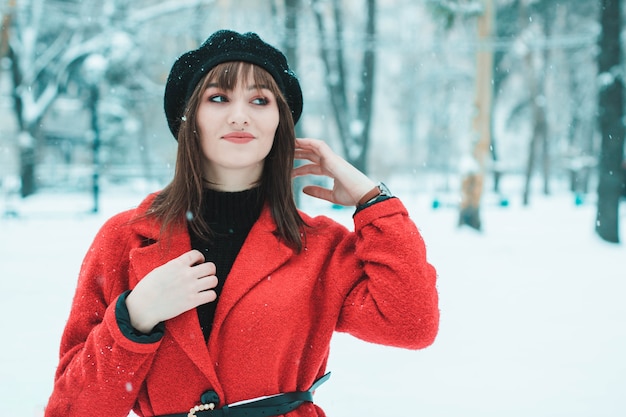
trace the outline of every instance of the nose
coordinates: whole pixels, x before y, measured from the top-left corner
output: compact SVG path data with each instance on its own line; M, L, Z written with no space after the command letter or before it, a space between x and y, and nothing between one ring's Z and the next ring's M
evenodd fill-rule
M228 123L232 126L243 128L249 124L249 120L247 112L245 107L245 103L238 101L234 101L231 107L231 112L229 115Z

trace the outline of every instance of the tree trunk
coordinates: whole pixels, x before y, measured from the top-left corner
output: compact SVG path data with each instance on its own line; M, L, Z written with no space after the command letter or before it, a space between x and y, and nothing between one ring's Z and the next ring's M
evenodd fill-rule
M519 31L517 23L518 19L518 6L516 1L505 4L498 4L498 6L494 11L494 22L498 22L494 26L493 30L495 38L499 40L508 39L510 40L516 37ZM511 72L503 67L505 59L509 53L503 48L496 48L493 53L493 72L492 81L493 99L494 104L502 90L502 86ZM492 118L490 129L490 147L492 160L494 161L493 178L493 192L500 193L500 181L505 172L499 161L497 132Z
M19 154L20 178L21 182L20 193L21 197L25 198L35 193L36 189L36 179L35 175L36 157L36 153L34 144L34 140L28 132L23 132L19 135L27 140L20 139Z
M285 14L284 21L285 37L283 40L284 51L290 67L297 73L298 61L297 53L298 47L298 29L297 31L298 16L300 9L300 0L285 0ZM302 129L302 125L298 124L296 127L296 136L301 136Z
M525 182L523 194L522 199L522 204L527 207L530 203L530 194L532 186L532 175L536 161L537 145L538 139L538 135L536 127L534 127L532 132L532 136L530 139L526 168L525 173Z
M544 102L538 98L541 96L538 77L533 68L532 60L533 56L533 52L528 52L527 61L528 69L528 76L527 76L531 99L532 119L533 126L530 140L526 170L525 186L523 196L523 205L526 206L530 204L530 196L532 185L532 177L537 161L537 155L539 146L541 146L542 154L544 182L543 181L544 194L549 194L549 150L547 136L548 123L546 118Z
M546 101L545 98L538 103L538 110L536 122L540 126L537 128L541 131L542 159L543 187L543 194L547 196L551 194L550 186L551 168L550 126L547 117ZM556 32L560 23L557 14L558 3L545 1L543 5L542 27L543 35L546 39L551 39L554 32ZM549 78L546 71L549 66L549 62L553 57L550 48L545 48L542 54L542 61L543 69L540 73L542 90L541 96L546 98L548 88Z
M354 162L356 167L363 172L368 172L367 161L373 104L375 65L376 53L376 0L367 0L367 12L365 49L363 53L362 69L361 74L361 89L358 94L357 111L357 119L362 125L355 140L360 146L361 151L359 156Z
M598 67L600 79L608 82L602 82L599 94L598 122L602 138L599 162L598 203L595 230L601 238L609 242L619 243L619 203L623 186L622 163L624 155L623 92L620 37L621 27L621 7L620 0L601 0L601 32L599 43Z
M331 53L333 49L328 38L326 26L320 4L314 4L313 8L320 45L320 56L326 71L325 81L328 91L334 117L340 139L343 147L343 151L347 154L347 146L349 130L347 123L349 117L345 89L345 75L342 71L343 65L339 62L333 65ZM334 57L341 57L341 54L337 51ZM340 25L343 23L335 21L335 25ZM339 51L341 44L335 46ZM337 18L337 12L333 15Z
M321 4L314 2L313 9L320 41L320 56L326 69L325 82L329 93L335 121L342 146L343 153L347 161L363 172L367 172L367 151L369 147L369 135L371 124L372 102L374 87L376 22L376 0L366 0L366 36L360 73L361 84L357 95L356 108L351 110L348 98L347 83L347 74L344 62L345 58L342 31L345 26L341 6L339 0L332 0L332 14L334 22L333 45L330 44Z
M298 32L297 28L298 14L300 6L300 0L285 0L285 18L284 22L285 34L283 41L283 48L290 67L295 72L297 73L297 58ZM294 198L297 206L301 201L301 191L304 185L303 177L296 177L293 181ZM302 137L302 122L301 122L295 126L296 137ZM301 161L295 161L297 165L301 164Z
M481 45L477 55L476 90L476 116L474 120L474 125L478 138L473 151L473 157L478 166L477 170L466 173L462 181L461 199L459 219L459 226L466 225L478 230L481 230L480 204L483 188L486 161L490 154L491 130L491 118L493 89L492 85L493 63L493 52L491 47ZM484 13L478 20L478 33L479 41L487 41L493 33L493 0L486 0Z
M17 142L20 172L20 195L24 198L34 194L36 190L36 177L35 173L36 161L36 139L35 126L39 125L38 121L29 125L25 121L23 115L24 105L19 94L13 93L13 103L19 131ZM11 76L14 88L21 85L22 79L18 61L13 49L9 47L7 51L7 55L11 61Z
M8 50L10 33L9 33L12 22L13 16L13 11L16 5L14 0L9 0L7 7L8 11L2 18L2 24L0 32L0 59L4 58L7 54Z
M547 165L548 151L547 135L548 123L546 118L545 99L543 98L542 85L545 80L545 77L542 72L537 70L535 60L539 52L534 50L528 44L524 59L528 89L532 128L528 151L527 162L525 173L525 182L522 200L522 204L526 206L530 204L530 196L532 189L532 178L538 162L538 153L540 146L542 151L544 182L544 193L548 193L548 169ZM521 27L529 31L534 30L528 27L529 15L527 3L519 3L520 10L519 19L521 23Z

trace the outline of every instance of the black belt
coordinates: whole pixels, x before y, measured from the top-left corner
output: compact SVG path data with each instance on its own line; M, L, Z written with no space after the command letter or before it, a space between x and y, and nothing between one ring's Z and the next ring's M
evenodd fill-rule
M324 382L330 377L330 371L313 383L313 385L306 391L297 391L281 394L230 406L226 405L217 409L213 409L214 404L202 404L193 408L187 413L170 414L159 417L267 417L275 416L288 413L296 409L304 402L313 402L313 392Z

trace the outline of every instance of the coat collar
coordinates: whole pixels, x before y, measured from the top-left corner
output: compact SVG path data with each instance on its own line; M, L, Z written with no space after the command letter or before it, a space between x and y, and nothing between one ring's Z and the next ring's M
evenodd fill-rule
M266 203L258 220L253 226L234 263L219 300L212 330L212 335L217 335L229 313L236 305L240 299L258 283L286 262L293 255L293 249L289 247L274 234L276 226ZM132 228L135 234L150 244L132 250L130 254L130 289L134 288L138 281L154 269L190 250L191 246L189 233L184 222L175 225L168 237L161 239L161 223L143 216L154 199L153 194L137 207L135 218L132 222ZM191 359L218 389L219 383L199 323L196 311L192 309L166 322L166 329ZM217 337L211 337L212 349L219 349Z

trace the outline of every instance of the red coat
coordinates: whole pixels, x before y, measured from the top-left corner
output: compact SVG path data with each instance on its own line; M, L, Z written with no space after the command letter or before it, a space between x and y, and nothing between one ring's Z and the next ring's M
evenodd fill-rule
M424 242L399 199L388 199L355 214L354 233L327 217L311 218L302 214L308 225L304 250L298 255L273 234L275 225L266 206L253 227L232 268L219 301L210 338L206 344L194 309L166 322L165 335L157 343L141 344L131 341L122 334L116 322L115 303L121 293L132 288L151 270L191 249L186 226L176 229L171 240L159 241L160 224L149 220L129 221L146 210L153 197L148 197L137 209L121 213L108 220L97 235L84 260L70 314L61 342L60 359L52 394L45 412L45 417L126 417L131 409L140 416L185 412L198 403L202 393L210 388L218 393L222 405L266 395L308 389L325 371L333 331L347 332L369 342L414 349L424 348L433 342L438 330L439 316L435 269L427 262ZM324 416L323 410L306 402L290 416ZM325 385L320 389L332 389L332 380Z

